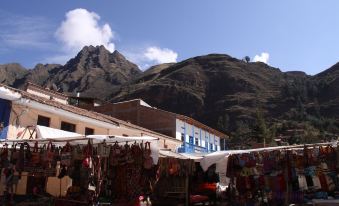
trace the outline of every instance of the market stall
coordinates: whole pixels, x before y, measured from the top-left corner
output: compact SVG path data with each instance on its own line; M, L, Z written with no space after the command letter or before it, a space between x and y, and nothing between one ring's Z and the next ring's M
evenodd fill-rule
M67 199L74 201L83 202L87 204L91 202L105 201L119 205L134 205L138 200L139 196L150 193L152 180L154 182L156 174L156 165L158 161L158 139L146 136L138 137L129 137L98 135L84 136L77 134L40 126L36 127L37 139L26 139L6 140L0 143L4 146L0 148L0 163L2 184L0 184L0 195L7 193L12 199L14 196L27 195L42 195L61 198L56 201L63 205Z
M152 198L153 200L152 205L173 205L182 204L189 205L189 180L190 176L194 173L195 169L195 162L187 157L169 150L160 150L158 155L160 155L158 164L157 179L155 183Z
M323 143L317 144L265 148L249 150L239 150L219 152L205 156L201 161L201 165L204 170L215 164L221 181L228 186L225 195L225 201L233 204L242 205L255 204L280 205L312 203L312 199L322 199L326 200L339 198L338 193L339 186L338 175L339 149L336 143Z

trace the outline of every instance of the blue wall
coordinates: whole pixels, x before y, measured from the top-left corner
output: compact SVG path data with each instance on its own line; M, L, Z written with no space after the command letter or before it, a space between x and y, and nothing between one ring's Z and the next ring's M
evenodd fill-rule
M1 132L0 130L0 139L6 139L7 137L8 128L9 124L9 121L11 109L11 105L10 101L2 99L0 99L0 123L2 122L4 124L4 128Z

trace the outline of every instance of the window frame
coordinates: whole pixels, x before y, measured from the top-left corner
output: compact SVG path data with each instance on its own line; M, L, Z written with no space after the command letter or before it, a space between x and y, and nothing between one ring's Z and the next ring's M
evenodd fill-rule
M60 129L64 131L73 132L75 133L76 131L76 124L71 123L66 121L61 121L60 125ZM64 125L67 124L71 126L74 126L74 131L72 130L63 129L63 125Z
M94 135L95 131L95 129L89 127L85 127L85 134L86 136L89 135ZM89 134L87 132L87 131L90 130L93 132Z
M37 121L36 125L48 127L50 127L51 122L51 118L43 115L38 115ZM48 120L48 126L43 123L42 124L40 123L39 125L39 118L45 119L41 121Z

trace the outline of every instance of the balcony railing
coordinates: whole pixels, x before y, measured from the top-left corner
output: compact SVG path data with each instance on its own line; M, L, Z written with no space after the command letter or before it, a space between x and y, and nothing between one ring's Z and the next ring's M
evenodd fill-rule
M178 151L180 153L202 153L213 152L212 150L208 151L208 149L200 146L195 145L188 143L183 144L180 148L179 146Z

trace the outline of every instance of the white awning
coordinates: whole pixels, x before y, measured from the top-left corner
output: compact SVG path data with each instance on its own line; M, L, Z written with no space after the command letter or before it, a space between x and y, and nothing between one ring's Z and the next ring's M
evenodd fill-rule
M84 135L78 134L79 133L70 132L58 129L43 126L37 125L36 128L37 138L42 140L43 139L47 139L64 140L66 141L69 140L81 138L84 138Z
M190 159L184 156L179 153L176 153L169 150L160 150L159 152L159 156L162 157L170 157L180 159Z
M191 159L195 161L196 162L200 162L203 158L205 154L197 153L180 153L181 155L189 159Z
M2 99L11 100L9 101L17 100L21 98L21 94L17 92L15 92L9 89L4 86L1 86L0 89L0 98Z

